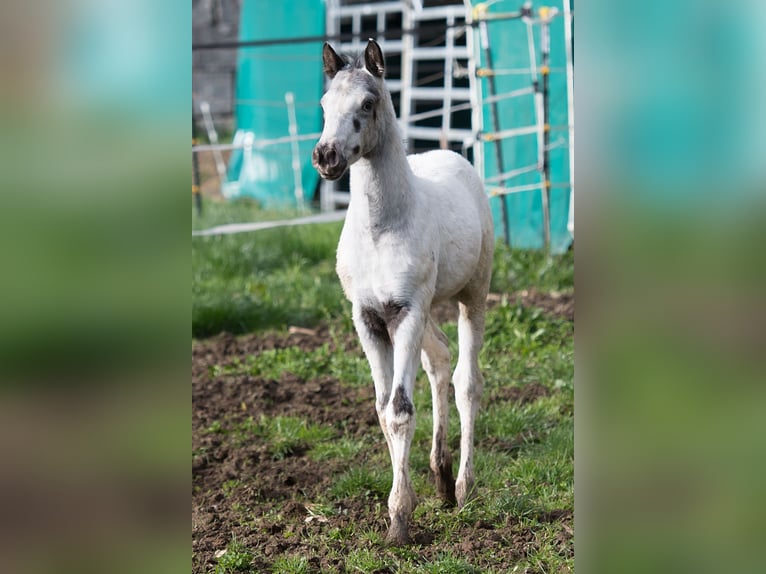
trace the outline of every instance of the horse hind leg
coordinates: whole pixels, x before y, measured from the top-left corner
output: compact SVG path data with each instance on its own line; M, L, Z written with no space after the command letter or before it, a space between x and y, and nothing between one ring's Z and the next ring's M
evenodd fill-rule
M447 337L429 316L425 329L421 355L421 362L430 382L433 406L433 438L430 456L430 467L435 479L437 491L446 504L452 505L456 504L455 489L455 483L452 470L452 458L449 451L447 439L449 406L450 356Z
M453 377L456 403L460 418L461 431L460 454L460 463L456 485L456 497L458 506L462 508L473 494L474 486L474 427L483 388L483 378L478 365L478 356L483 342L485 315L485 293L477 296L462 298L459 302L458 332L459 342L459 353L458 362Z

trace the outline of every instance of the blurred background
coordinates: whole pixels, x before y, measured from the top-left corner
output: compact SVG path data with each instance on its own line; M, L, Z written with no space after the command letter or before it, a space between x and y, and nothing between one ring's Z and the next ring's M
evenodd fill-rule
M189 321L188 180L189 109L191 86L191 11L185 1L43 0L2 2L0 13L0 259L4 263L0 285L0 463L0 559L6 572L91 572L182 571L188 568Z
M758 515L766 500L763 475L766 445L762 413L766 400L764 357L766 312L763 244L766 225L766 147L761 136L766 128L764 79L766 6L760 1L715 2L678 0L671 2L625 2L595 1L578 4L576 105L578 128L576 171L578 219L576 381L576 509L578 569L588 572L756 572L762 568L756 540L764 534Z

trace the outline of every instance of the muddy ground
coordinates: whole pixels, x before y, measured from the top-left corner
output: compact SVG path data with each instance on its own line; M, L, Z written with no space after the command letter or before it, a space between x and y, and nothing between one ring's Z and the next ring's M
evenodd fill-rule
M229 434L205 432L212 424L225 418L231 424L262 416L289 415L303 417L313 423L333 426L352 438L380 435L374 404L373 386L345 387L330 375L307 381L286 373L278 381L243 375L212 374L211 366L224 365L268 349L296 346L309 351L330 342L327 326L309 330L301 329L282 334L222 335L194 343L192 362L193 417L192 516L193 573L210 573L216 565L215 553L227 547L233 537L258 553L252 565L254 572L270 572L273 560L281 555L301 553L310 557L310 572L331 569L344 570L341 557L357 545L357 540L332 540L325 557L310 541L310 534L360 523L386 534L385 498L374 502L367 498L338 499L332 521L314 520L304 501L316 500L327 491L333 479L347 469L335 461L317 462L299 449L280 460L273 460L267 445L254 441L239 443ZM535 534L510 517L503 526L480 521L465 527L450 543L434 543L435 534L414 524L412 535L425 561L447 551L462 555L481 568L481 561L471 559L490 550L495 559L509 564L531 551ZM574 295L524 291L509 296L526 305L542 308L546 313L572 321L574 316ZM525 403L549 392L545 386L535 384L504 389L504 396L493 399ZM543 522L561 521L565 526L560 542L562 553L571 553L573 517L569 511L556 511L537 518ZM351 336L345 344L348 352L362 353ZM240 480L242 486L226 492L225 483ZM440 321L454 319L446 308L438 313ZM243 519L242 508L249 509L256 522ZM490 296L490 305L498 303L500 296Z

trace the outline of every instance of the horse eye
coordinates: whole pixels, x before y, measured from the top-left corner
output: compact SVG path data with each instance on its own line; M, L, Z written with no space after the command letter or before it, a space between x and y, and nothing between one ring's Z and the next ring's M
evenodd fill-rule
M371 111L373 106L373 102L370 100L368 100L364 102L362 107L363 111L367 112Z

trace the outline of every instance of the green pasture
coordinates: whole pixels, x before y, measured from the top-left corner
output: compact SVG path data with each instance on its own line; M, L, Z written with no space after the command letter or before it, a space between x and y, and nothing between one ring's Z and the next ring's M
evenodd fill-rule
M431 435L431 399L427 380L421 372L414 396L418 423L411 455L412 475L420 500L413 519L436 534L438 540L450 540L479 522L501 525L511 516L535 533L531 551L514 563L481 570L473 565L475 556L444 552L426 563L417 545L404 548L388 548L371 525L357 524L351 531L335 532L331 529L309 541L312 548L333 548L333 536L358 539L358 548L343 558L347 572L572 572L575 565L571 551L562 551L560 537L567 524L544 516L572 513L574 502L573 378L574 372L574 325L565 319L517 303L512 293L532 287L540 292L573 291L573 253L552 257L539 252L512 250L498 244L495 255L492 292L509 295L487 313L486 338L480 361L486 379L484 407L477 420L476 442L487 446L476 451L477 498L460 511L442 509L427 474ZM351 333L350 306L344 299L334 271L335 253L341 223L286 228L221 237L193 237L192 318L193 338L203 338L224 331L240 333L328 323L336 336ZM314 460L342 461L346 470L333 479L332 487L318 500L305 500L315 512L332 517L337 500L349 497L371 498L371 505L385 504L392 472L381 434L361 439L339 436L338 430L293 417L278 417L227 428L228 420L217 421L208 432L225 432L245 440L252 436L269 442L274 459L287 455L298 442ZM325 346L311 353L292 348L271 350L230 364L216 365L215 369L246 372L270 378L289 371L307 380L331 374L346 385L370 385L366 360ZM202 217L192 217L195 229L230 221L249 221L283 215L262 213L252 204L227 205L208 202ZM229 551L216 567L215 573L254 572L249 563L260 550L246 547L232 537ZM307 572L310 554L272 558L272 572ZM508 388L542 384L546 391L543 396L524 404L505 399ZM455 323L442 325L450 340L454 364L457 353ZM459 432L457 412L453 405L450 420L450 443L456 442ZM242 519L257 525L259 518L254 509L242 508ZM233 480L222 489L240 488ZM481 563L492 563L488 555Z

